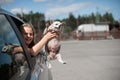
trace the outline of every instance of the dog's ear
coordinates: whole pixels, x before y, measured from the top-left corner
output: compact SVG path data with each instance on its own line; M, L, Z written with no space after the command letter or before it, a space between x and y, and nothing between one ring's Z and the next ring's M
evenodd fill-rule
M47 29L50 25L50 24L48 21L45 25Z
M50 20L50 25L53 24L54 20Z
M44 36L47 32L47 30L50 24L47 22L45 25L45 30L44 28L43 34Z
M61 22L63 27L65 26L65 22Z

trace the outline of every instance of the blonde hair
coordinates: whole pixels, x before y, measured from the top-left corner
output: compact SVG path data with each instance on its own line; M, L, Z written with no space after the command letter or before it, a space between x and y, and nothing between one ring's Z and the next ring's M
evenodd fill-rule
M22 24L20 28L20 32L22 33L22 29L23 31L24 27L28 27L32 29L33 33L33 40L28 47L31 48L35 45L34 38L36 37L34 35L36 34L34 33L35 31L32 25L28 23L23 23L25 24Z

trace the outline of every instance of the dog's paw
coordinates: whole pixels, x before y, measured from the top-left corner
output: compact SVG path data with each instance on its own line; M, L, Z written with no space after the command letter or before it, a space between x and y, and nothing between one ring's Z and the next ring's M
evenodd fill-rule
M65 62L63 62L63 64L68 64Z

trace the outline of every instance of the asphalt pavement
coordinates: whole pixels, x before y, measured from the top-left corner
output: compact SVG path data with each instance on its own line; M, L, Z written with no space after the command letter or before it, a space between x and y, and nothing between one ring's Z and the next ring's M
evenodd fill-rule
M114 39L112 40L81 40L79 41L75 40L65 41L61 41L62 46L61 47L60 54L61 52L63 59L68 63L66 64L62 64L55 60L51 62L52 66L52 69L51 69L53 77L53 80L120 80L120 39Z

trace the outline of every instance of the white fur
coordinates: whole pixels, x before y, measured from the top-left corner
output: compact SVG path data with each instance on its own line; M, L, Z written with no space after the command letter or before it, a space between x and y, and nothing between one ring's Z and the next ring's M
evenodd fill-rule
M62 25L61 27L62 23L58 21L53 22L50 26L49 26L47 30L49 31L50 30L59 32L57 31L61 32L62 28Z
M59 39L55 37L56 38L54 38L49 41L48 42L46 46L48 47L46 48L50 50L50 52L48 54L49 64L48 62L48 67L50 68L53 66L50 64L50 60L52 60L57 59L60 63L65 64L67 63L64 61L63 60L60 53L59 52L61 44L60 45L60 40ZM61 36L62 27L63 27L61 22L57 21L56 21L52 23L49 27L44 30L44 34L48 32L49 31L51 31L59 33ZM59 35L59 37L60 37L60 36ZM45 52L46 52L46 51L45 50Z

